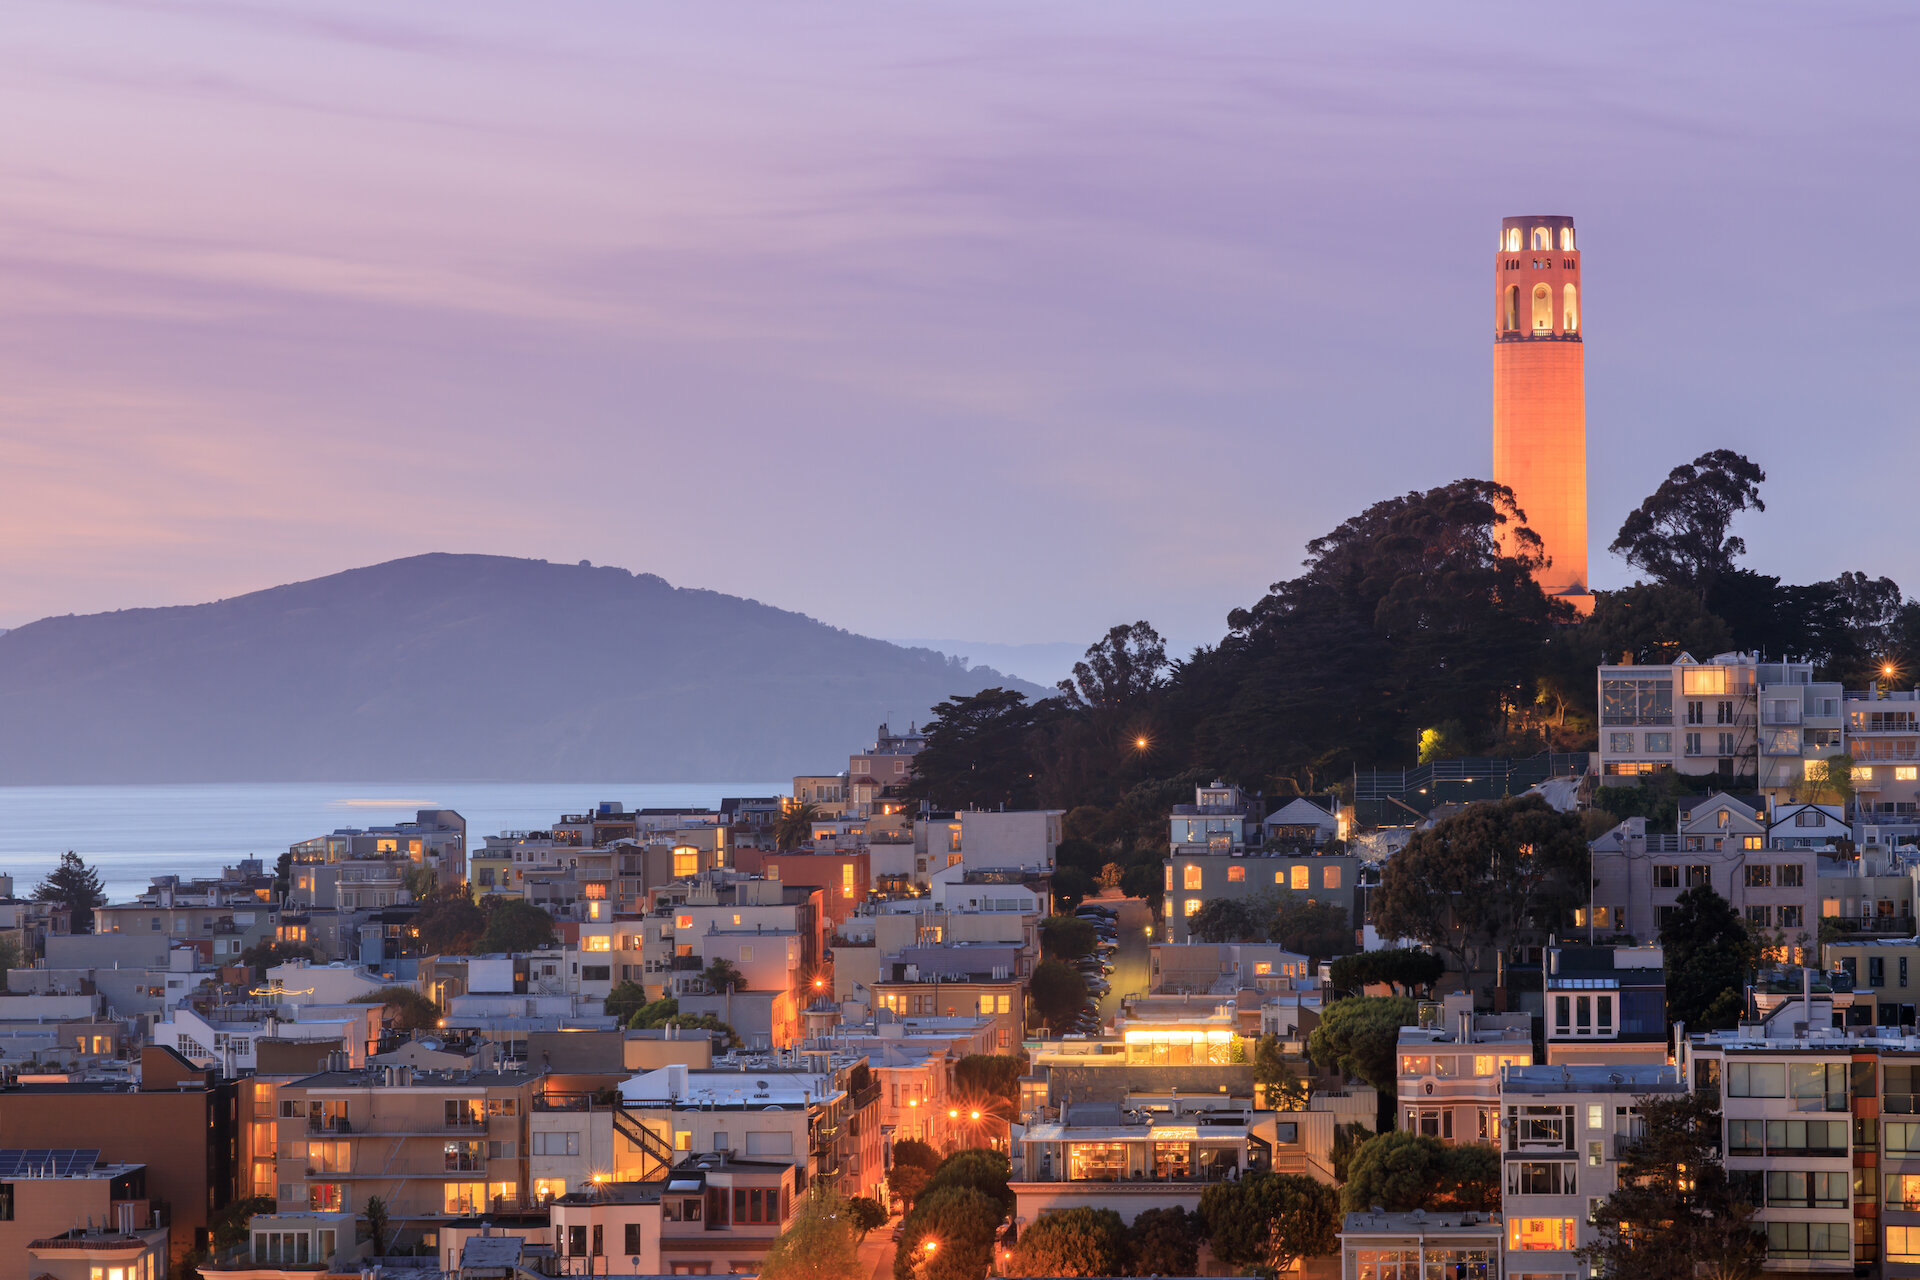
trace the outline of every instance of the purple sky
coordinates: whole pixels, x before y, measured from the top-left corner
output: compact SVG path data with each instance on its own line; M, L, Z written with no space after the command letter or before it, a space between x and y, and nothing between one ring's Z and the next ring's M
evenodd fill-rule
M1901 532L1916 445L1915 36L1912 6L986 4L824 5L89 3L16 4L0 43L0 627L48 614L203 600L429 549L594 560L766 600L872 635L1087 642L1113 622L1148 617L1181 649L1219 636L1225 612L1297 569L1302 544L1375 498L1487 471L1494 236L1503 214L1570 213L1582 231L1594 545L1676 464L1711 446L1740 448L1770 471L1769 512L1743 523L1754 565L1801 581L1858 568L1920 588L1920 542ZM1597 555L1595 585L1626 581L1623 565Z

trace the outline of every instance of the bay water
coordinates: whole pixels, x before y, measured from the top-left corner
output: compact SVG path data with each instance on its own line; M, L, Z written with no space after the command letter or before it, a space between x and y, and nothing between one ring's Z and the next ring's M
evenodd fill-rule
M469 850L480 847L485 836L509 830L544 830L562 815L591 811L600 801L616 801L628 808L717 807L723 797L787 794L790 780L774 782L657 784L547 783L293 783L54 786L0 786L0 873L13 875L16 896L27 897L65 851L77 852L99 872L111 902L122 902L144 890L154 875L213 876L242 858L259 857L269 866L294 842L340 829L411 821L417 808L449 808L466 818Z

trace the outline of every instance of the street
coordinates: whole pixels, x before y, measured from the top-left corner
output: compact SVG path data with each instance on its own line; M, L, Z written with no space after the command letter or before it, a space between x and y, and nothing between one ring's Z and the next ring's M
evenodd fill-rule
M1149 940L1145 931L1152 917L1145 902L1136 898L1102 897L1090 900L1097 904L1115 909L1117 913L1116 928L1118 949L1114 956L1114 972L1109 976L1110 992L1100 1000L1099 1009L1103 1022L1110 1023L1119 1012L1122 997L1147 993L1149 986Z

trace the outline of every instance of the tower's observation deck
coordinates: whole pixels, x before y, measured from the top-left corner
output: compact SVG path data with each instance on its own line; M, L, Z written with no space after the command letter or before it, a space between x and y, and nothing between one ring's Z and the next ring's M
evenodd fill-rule
M1548 595L1571 597L1583 610L1590 605L1587 582L1587 519L1581 264L1573 220L1562 215L1504 218L1497 253L1493 415L1493 480L1512 489L1529 527L1542 538L1549 563L1536 576Z

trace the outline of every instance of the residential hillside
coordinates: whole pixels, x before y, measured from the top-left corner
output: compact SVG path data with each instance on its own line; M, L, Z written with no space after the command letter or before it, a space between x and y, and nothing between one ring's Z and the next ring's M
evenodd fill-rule
M854 635L789 611L620 569L476 555L430 554L206 604L43 619L0 636L0 783L360 780L760 781L837 765L883 721L924 720L936 701L994 685L1038 689L939 654Z

